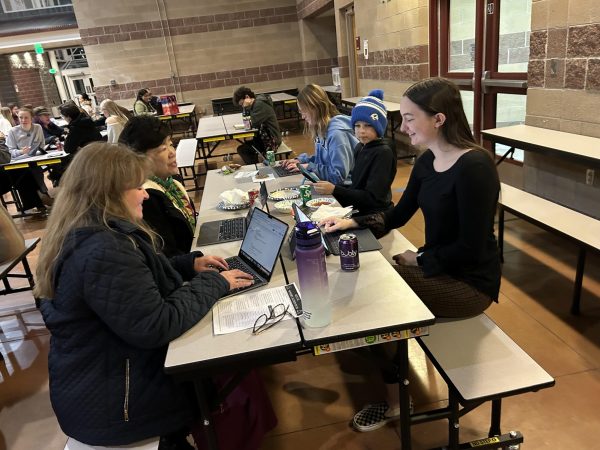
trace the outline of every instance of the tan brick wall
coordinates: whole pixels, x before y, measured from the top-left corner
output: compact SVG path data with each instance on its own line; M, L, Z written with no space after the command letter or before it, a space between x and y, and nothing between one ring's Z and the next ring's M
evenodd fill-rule
M529 66L526 123L530 125L572 133L596 137L600 137L600 116L597 109L600 103L600 3L596 0L533 0L531 46ZM563 157L551 157L526 151L523 169L523 182L525 190L565 205L589 215L600 218L600 182L592 186L585 185L586 164L568 160Z
M301 31L304 26L298 19L296 0L235 0L203 1L193 0L160 1L148 0L135 0L128 2L105 0L101 9L83 0L74 0L74 8L99 99L110 97L129 108L138 89L149 86L155 94L175 93L180 100L196 103L200 112L212 113L209 99L230 96L238 85L247 84L256 91L290 88L302 88L307 82L330 83L332 67L337 66L336 37L332 27L327 26L333 19L313 19L308 32ZM109 85L115 79L116 85Z

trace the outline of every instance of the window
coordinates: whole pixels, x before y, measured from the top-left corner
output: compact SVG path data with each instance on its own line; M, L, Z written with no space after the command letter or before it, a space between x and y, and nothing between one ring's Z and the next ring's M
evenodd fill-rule
M62 6L72 5L72 0L0 0L3 10L6 13L44 9Z

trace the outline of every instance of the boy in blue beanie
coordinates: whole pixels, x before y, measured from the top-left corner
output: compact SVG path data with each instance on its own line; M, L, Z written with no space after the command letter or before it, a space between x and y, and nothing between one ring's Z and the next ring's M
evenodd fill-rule
M396 174L396 153L384 138L387 125L387 112L383 102L383 90L373 90L353 107L351 121L355 134L359 142L353 150L355 162L351 175L352 182L350 186L335 185L326 181L320 181L314 184L315 190L318 194L332 194L342 206L351 205L358 210L360 215L364 215L386 210L393 206L392 199L391 186Z

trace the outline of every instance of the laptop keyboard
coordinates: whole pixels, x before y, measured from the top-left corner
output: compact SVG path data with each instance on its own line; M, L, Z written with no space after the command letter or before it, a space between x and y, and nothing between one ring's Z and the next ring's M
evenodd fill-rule
M228 264L230 270L234 269L238 269L253 276L254 284L262 282L262 280L252 273L248 271L247 267L241 260L236 257L232 258L227 258L226 260ZM247 287L243 287L230 290L231 293L238 292L249 288Z
M281 166L273 166L272 168L275 173L276 173L278 177L283 177L290 176L298 174L298 172L292 172L288 170Z
M226 219L221 221L219 229L219 233L218 237L220 241L226 240L243 239L244 235L245 221L241 218L236 218L232 219Z

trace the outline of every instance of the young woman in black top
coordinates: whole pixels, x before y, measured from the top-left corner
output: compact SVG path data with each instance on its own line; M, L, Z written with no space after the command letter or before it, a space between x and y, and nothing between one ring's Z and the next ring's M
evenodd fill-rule
M498 174L493 160L488 152L475 143L464 112L459 89L447 79L431 78L416 83L407 90L400 102L402 117L402 131L408 135L412 144L429 148L419 158L410 176L406 190L397 205L387 212L354 219L328 219L324 221L326 231L367 226L378 236L407 223L417 210L421 209L425 222L425 245L416 252L408 251L394 256L395 268L436 317L466 317L479 314L498 298L501 274L499 256L493 228L495 211L500 189ZM362 411L355 416L354 425L358 430L367 431L377 428L394 416L394 402L390 402L381 421L365 420L371 413ZM398 380L383 374L386 381L393 382Z

